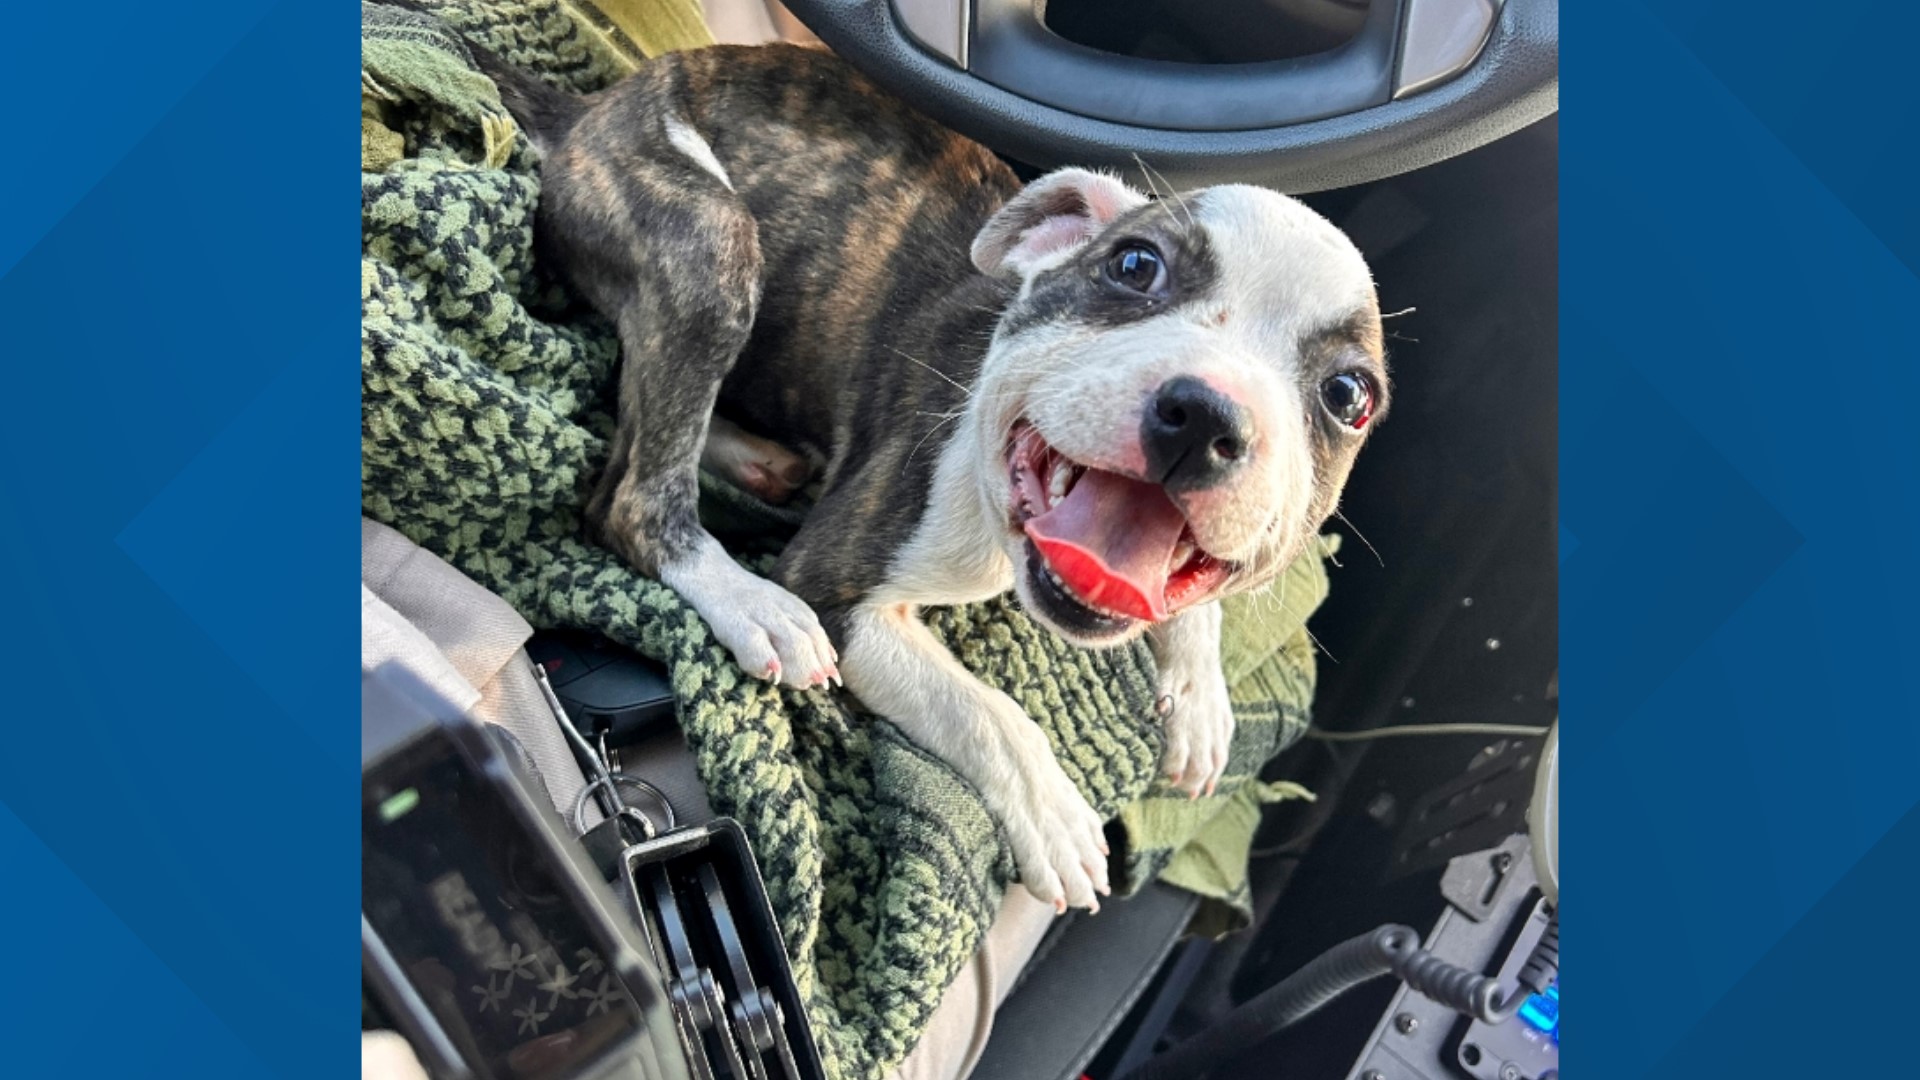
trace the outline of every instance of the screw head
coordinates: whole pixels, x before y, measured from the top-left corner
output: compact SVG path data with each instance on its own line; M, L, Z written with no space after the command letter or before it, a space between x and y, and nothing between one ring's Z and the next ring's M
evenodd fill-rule
M1521 1071L1519 1067L1512 1063L1505 1063L1499 1073L1501 1080L1521 1080Z
M1385 1080L1384 1074L1378 1070L1368 1070L1362 1074L1361 1080Z
M1410 1034L1418 1028L1418 1019L1410 1013L1403 1012L1397 1015L1394 1020L1394 1027L1402 1034Z

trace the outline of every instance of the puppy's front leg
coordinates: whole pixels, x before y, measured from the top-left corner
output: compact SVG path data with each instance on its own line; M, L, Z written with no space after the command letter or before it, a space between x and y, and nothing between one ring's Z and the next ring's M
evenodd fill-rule
M618 421L608 461L586 508L593 535L636 569L673 589L701 615L740 667L754 676L797 688L822 685L836 676L831 643L812 609L787 590L740 567L701 524L698 515L698 466L718 391L750 337L761 291L762 260L754 217L723 176L686 157L671 128L641 128L658 138L651 157L623 142L610 146L587 138L567 155L552 155L543 174L542 235L581 290L615 323L622 347Z
M1103 822L1060 766L1044 733L1009 696L980 682L945 649L907 604L861 605L848 613L841 667L847 684L869 707L896 724L920 746L946 762L979 789L990 813L1006 831L1024 885L1039 899L1063 911L1070 905L1098 910L1097 894L1109 894Z
M1217 602L1197 606L1152 629L1149 638L1159 669L1160 709L1165 717L1167 742L1163 768L1172 782L1191 795L1212 794L1225 768L1235 724L1220 658L1221 611Z

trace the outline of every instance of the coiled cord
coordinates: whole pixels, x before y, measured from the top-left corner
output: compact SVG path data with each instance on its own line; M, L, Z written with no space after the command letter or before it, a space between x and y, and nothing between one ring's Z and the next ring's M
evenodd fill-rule
M1449 1009L1491 1024L1508 1021L1529 996L1544 991L1558 975L1558 929L1556 912L1517 976L1518 985L1503 996L1498 979L1459 967L1422 949L1417 931L1402 925L1388 924L1334 946L1276 985L1255 996L1202 1033L1142 1063L1122 1080L1197 1080L1269 1036L1296 1023L1349 990L1380 975L1392 973L1418 992Z
M1416 947L1392 965L1393 973L1428 998L1455 1011L1488 1023L1501 1023L1511 1018L1529 996L1543 992L1558 976L1558 923L1556 910L1516 977L1518 985L1502 996L1499 981L1493 977L1466 970Z

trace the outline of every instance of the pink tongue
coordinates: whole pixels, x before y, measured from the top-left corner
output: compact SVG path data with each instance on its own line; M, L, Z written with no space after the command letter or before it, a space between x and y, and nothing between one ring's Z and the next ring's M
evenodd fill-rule
M1170 557L1184 529L1185 519L1161 487L1090 468L1052 509L1025 522L1025 530L1054 571L1082 601L1141 620L1156 621L1164 617Z

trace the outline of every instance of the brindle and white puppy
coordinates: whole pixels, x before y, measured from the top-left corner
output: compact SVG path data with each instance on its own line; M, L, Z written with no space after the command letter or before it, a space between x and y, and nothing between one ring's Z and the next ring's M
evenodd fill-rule
M1233 722L1218 656L1221 596L1262 587L1303 550L1335 506L1354 456L1387 403L1379 314L1367 266L1344 235L1296 201L1260 188L1223 185L1156 202L1108 175L1066 168L1023 188L994 155L892 100L828 53L774 45L669 54L605 93L578 100L481 56L543 156L540 249L618 329L623 348L618 434L588 511L598 540L681 593L748 673L800 688L837 680L975 783L1008 836L1024 885L1045 902L1096 908L1108 885L1102 822L1054 759L1043 733L1008 696L974 679L918 620L919 608L984 600L1013 587L1028 612L1073 642L1099 648L1149 633L1168 697L1166 771L1191 792L1210 789L1224 768ZM747 573L698 524L694 500L703 444L710 462L775 499L815 474L819 499L769 581Z

